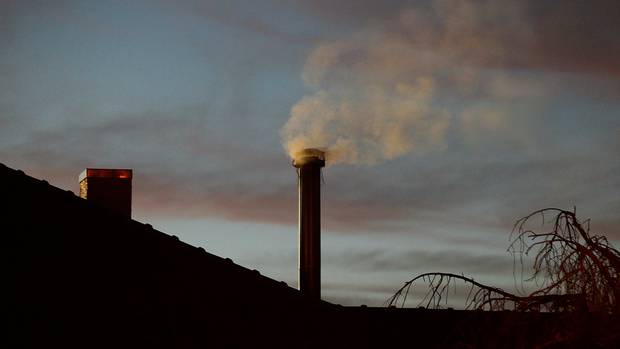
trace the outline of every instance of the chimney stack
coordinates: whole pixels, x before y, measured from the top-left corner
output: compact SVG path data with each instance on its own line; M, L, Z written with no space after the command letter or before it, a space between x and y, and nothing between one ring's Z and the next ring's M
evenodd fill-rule
M132 181L132 169L100 169L88 168L79 175L80 197L91 201L104 208L117 213L131 219Z
M320 220L321 168L325 166L324 152L317 149L305 149L295 155L292 165L298 169L299 216L299 288L302 293L316 299L321 299L320 254L320 237L321 231Z

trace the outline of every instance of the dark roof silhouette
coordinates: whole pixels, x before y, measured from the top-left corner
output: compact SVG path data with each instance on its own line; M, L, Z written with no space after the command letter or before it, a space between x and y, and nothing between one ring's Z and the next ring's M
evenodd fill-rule
M304 332L323 325L311 321L316 311L329 312L337 306L326 302L309 300L291 287L236 264L229 259L221 258L154 229L149 225L119 216L73 194L9 168L1 165L4 258L11 271L7 281L10 286L15 335L32 346L93 347L203 347L211 344L225 344L230 347L262 343L273 347L290 346L288 340L301 337ZM302 341L312 347L317 339L310 336Z
M376 348L400 345L443 348L459 348L530 347L532 343L543 341L551 330L563 325L558 315L553 314L355 307L345 307L305 297L297 290L232 262L182 242L145 224L117 215L73 194L0 164L3 281L6 303L1 308L6 335L0 337L0 347L45 348L235 348L243 347L294 348ZM592 320L586 317L581 324L571 322L571 326L584 326Z

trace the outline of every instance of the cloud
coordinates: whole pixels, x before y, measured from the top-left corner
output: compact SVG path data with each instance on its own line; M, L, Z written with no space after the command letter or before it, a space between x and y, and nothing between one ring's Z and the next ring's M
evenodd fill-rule
M458 56L460 65L486 65L492 67L521 68L592 74L619 79L620 69L616 63L620 60L620 40L616 31L620 4L615 0L585 1L575 1L558 4L554 2L530 0L477 0L385 1L341 1L337 2L309 0L298 3L329 22L358 22L357 29L364 26L387 27L417 47L440 52L442 56Z
M343 0L335 2L328 0L295 0L294 3L304 10L308 10L315 15L326 19L331 22L360 22L365 25L374 19L390 17L411 1L407 0L386 0L382 1L366 0Z
M294 225L296 221L296 175L283 154L269 147L257 146L248 151L248 145L223 138L204 115L210 112L205 106L159 112L149 111L106 118L94 124L77 124L31 133L18 144L0 149L0 156L7 165L20 168L30 174L71 190L77 187L76 176L86 167L98 166L131 167L135 169L135 211L158 217L218 217L232 220ZM570 208L574 205L606 233L616 236L620 223L617 216L618 199L611 195L620 184L616 174L620 164L613 155L616 148L604 143L597 152L565 153L561 150L532 156L528 154L506 154L499 152L480 153L477 149L464 148L443 153L442 157L417 157L412 166L403 159L371 168L331 167L324 170L325 182L323 189L323 224L325 229L340 232L367 232L427 235L440 228L444 230L465 229L476 231L495 229L507 234L514 220L534 209L550 206Z
M306 31L290 30L291 28L283 27L279 21L280 18L271 16L272 11L264 12L256 9L253 4L249 4L245 1L212 1L186 0L173 3L165 1L160 1L156 4L166 12L173 12L194 17L224 25L234 30L240 29L252 35L257 35L287 45L303 45L313 43L319 40L320 36ZM259 5L262 8L277 7L279 12L286 12L288 9L288 4L284 4L277 1L265 1Z
M513 291L521 276L518 270L513 276L514 259L502 250L476 252L461 248L455 249L432 250L413 247L409 248L401 246L400 248L382 249L352 249L324 255L323 264L330 272L329 274L339 275L338 279L327 277L323 284L323 293L326 298L345 304L369 304L380 306L405 282L420 274L428 272L448 272L465 275L483 283ZM458 308L463 307L469 288L465 283L457 282L450 296L449 306ZM413 288L408 306L417 306L427 292L427 282L420 279Z
M295 202L296 190L296 174L284 155L277 151L266 150L255 141L252 148L242 142L233 142L219 134L218 121L209 116L208 108L202 105L180 109L119 114L86 123L61 125L51 129L30 132L14 144L0 149L0 156L8 166L21 168L30 175L49 180L52 184L69 189L77 189L77 176L85 167L134 167L134 210L140 215L167 217L216 217L239 221L258 221L282 224L294 224L296 220Z
M476 133L479 131L488 132L490 133L503 131L507 126L507 119L508 117L506 112L503 108L499 108L495 106L486 106L474 106L466 109L462 112L461 121L463 132L468 133Z
M334 160L369 164L392 158L380 167L333 166L324 170L324 226L332 231L425 234L431 229L463 227L507 231L514 219L534 209L550 205L570 208L574 205L612 234L618 234L618 199L613 194L618 186L618 136L602 143L609 130L619 130L613 102L586 111L578 118L566 114L575 113L575 100L549 100L565 87L562 78L549 79L547 66L535 64L530 48L539 34L535 4L476 2L469 1L456 4L435 2L407 7L399 2L375 2L357 12L364 29L317 45L309 54L302 76L312 90L293 107L295 116L287 126L294 133L324 138L320 142L332 145ZM18 72L12 79L23 83L18 103L5 92L0 99L0 154L3 162L61 186L74 189L77 174L88 165L135 167L136 209L163 216L222 217L233 220L256 221L291 225L296 223L296 176L278 146L276 127L282 122L271 109L258 110L259 99L282 108L275 110L282 118L297 96L275 97L260 77L250 76L265 60L258 54L225 67L213 89L220 93L208 97L208 105L166 109L167 102L150 97L132 112L117 112L116 95L99 95L81 86L66 90L52 75L30 86ZM598 88L574 76L571 84L595 94ZM568 18L578 12L571 3L557 15ZM601 50L614 47L612 38L600 40ZM229 87L231 78L241 87L256 86L245 91ZM584 16L602 6L599 2L583 10ZM305 128L306 121L318 122L317 130ZM557 103L559 110L544 109L545 103ZM603 26L609 25L609 14L601 13ZM314 13L330 10L324 1ZM259 65L250 69L241 62L251 61ZM33 97L33 88L46 98ZM346 11L334 12L334 16L347 16ZM115 85L105 85L105 90L117 90ZM359 6L352 2L336 6Z
M359 271L368 272L399 272L414 273L424 271L439 271L457 273L463 273L474 276L504 275L513 268L513 259L508 253L501 249L497 251L473 253L462 249L456 250L448 248L440 251L434 251L419 248L395 249L390 250L384 249L345 251L336 255L328 255L324 258L326 263L336 267L340 266Z
M556 28L550 29L534 11L549 12L547 7L513 1L465 1L437 0L428 5L405 6L399 11L388 11L382 25L372 25L346 37L319 44L309 55L302 73L303 81L316 91L305 96L292 107L289 119L281 131L283 145L291 157L304 148L319 148L325 150L327 163L373 164L412 153L422 153L445 147L448 129L463 126L463 133L476 136L488 132L508 134L507 111L513 109L515 103L539 104L558 96L561 90L553 87L567 81L556 73L573 72L607 77L616 75L617 65L594 69L543 47L540 43L548 40ZM557 26L569 25L564 16L580 17L579 7L568 7L573 10L562 10ZM619 38L600 41L611 55L616 55ZM572 48L567 39L557 38L558 44L566 53L577 53L578 47ZM487 102L487 107L467 105L473 103ZM599 55L598 50L590 50L586 54ZM452 115L463 120L454 124ZM345 3L343 7L354 7L353 3Z

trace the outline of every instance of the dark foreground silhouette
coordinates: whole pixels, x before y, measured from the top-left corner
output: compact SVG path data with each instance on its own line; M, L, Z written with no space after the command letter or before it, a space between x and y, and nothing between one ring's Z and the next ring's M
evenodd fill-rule
M2 237L3 333L0 346L4 348L148 348L229 348L246 347L291 348L379 348L399 345L424 348L526 348L545 345L549 347L611 347L615 344L598 341L597 330L604 324L617 323L617 319L604 314L586 313L576 316L572 313L528 313L353 307L345 307L305 297L293 288L183 242L152 227L106 210L63 190L0 164Z

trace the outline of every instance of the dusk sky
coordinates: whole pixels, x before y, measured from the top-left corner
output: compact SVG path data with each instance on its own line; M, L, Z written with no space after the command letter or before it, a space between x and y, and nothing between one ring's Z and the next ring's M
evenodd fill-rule
M433 271L453 272L508 289L513 289L513 259L506 249L514 220L542 207L577 208L578 217L592 219L592 230L620 243L620 1L463 0L407 1L392 0L138 1L40 1L0 0L0 162L62 188L78 192L78 175L86 167L133 168L133 217L186 242L297 287L297 176L287 152L306 146L326 148L329 164L324 170L322 256L323 299L347 305L380 305L415 274Z

